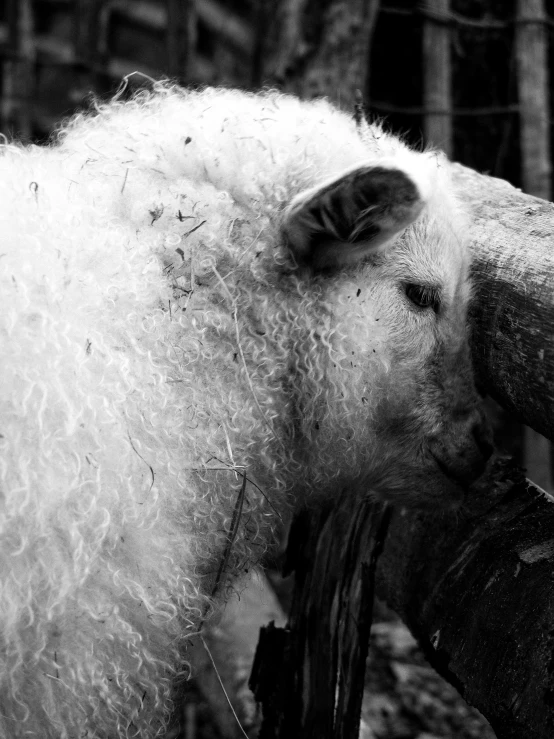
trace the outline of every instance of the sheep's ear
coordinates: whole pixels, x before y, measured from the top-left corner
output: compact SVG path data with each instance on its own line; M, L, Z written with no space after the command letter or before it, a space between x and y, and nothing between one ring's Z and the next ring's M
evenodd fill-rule
M283 230L291 250L298 264L316 269L333 268L355 263L383 247L417 218L424 205L423 195L409 175L402 170L380 164L361 166L297 196L289 205L284 215Z

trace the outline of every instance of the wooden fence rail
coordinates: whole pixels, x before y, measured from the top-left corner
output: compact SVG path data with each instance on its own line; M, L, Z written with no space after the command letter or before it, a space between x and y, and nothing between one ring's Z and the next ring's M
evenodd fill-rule
M554 292L552 282L554 271L554 204L524 194L504 181L484 176L457 164L455 169L461 192L473 211L473 239L475 294L473 321L474 355L479 376L491 395L518 419L550 439L554 439Z

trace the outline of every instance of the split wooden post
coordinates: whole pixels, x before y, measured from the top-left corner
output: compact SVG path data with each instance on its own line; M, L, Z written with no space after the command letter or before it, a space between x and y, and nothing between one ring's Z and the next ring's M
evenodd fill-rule
M390 510L382 505L352 500L349 490L343 490L335 506L319 511L301 511L293 521L287 551L287 569L295 573L295 590L287 629L277 629L272 625L262 630L250 681L256 700L263 705L263 722L258 739L351 739L358 736L365 671L371 624L375 569L388 526Z

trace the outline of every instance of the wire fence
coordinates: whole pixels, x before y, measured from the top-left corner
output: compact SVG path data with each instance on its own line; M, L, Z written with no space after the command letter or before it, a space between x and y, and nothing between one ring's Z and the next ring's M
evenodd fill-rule
M0 125L3 132L15 132L21 138L31 138L34 131L43 132L84 95L79 88L86 87L102 94L119 80L137 70L152 78L169 76L187 84L226 84L249 87L264 77L257 68L262 62L256 58L257 35L264 30L258 23L251 5L245 1L242 13L229 10L226 3L212 0L66 0L62 3L51 0L6 0L4 20L0 24L0 58L2 66ZM469 18L438 2L417 4L408 9L379 4L379 17L410 19L420 24L422 37L427 27L447 34L449 44L460 29L512 35L524 27L542 28L550 37L554 21L545 14L519 14L509 19ZM476 117L481 116L511 116L521 111L517 101L505 105L453 106L434 106L424 100L418 105L403 104L401 100L370 99L370 109L379 114L404 114L410 116ZM41 93L41 83L46 80L45 88L53 78L64 79L68 87L65 108L58 110Z

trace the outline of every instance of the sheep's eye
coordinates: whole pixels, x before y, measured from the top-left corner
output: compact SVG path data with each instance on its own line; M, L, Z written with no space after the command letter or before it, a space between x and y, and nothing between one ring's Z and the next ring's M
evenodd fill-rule
M407 296L413 304L421 308L432 308L437 313L440 306L440 296L439 292L436 288L414 284L407 284L405 290Z

